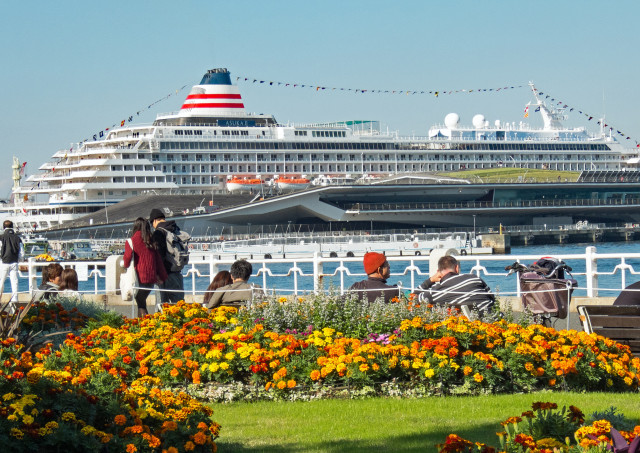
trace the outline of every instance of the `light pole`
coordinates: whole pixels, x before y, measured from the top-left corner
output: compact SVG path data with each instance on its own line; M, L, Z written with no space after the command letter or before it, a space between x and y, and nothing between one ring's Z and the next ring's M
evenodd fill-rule
M473 214L473 241L475 241L476 239L476 214ZM471 242L473 248L473 242L472 243Z

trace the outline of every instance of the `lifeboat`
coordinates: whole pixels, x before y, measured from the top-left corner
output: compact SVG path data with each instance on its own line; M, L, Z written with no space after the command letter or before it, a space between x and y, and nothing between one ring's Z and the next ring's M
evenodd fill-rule
M232 193L239 192L258 192L262 191L263 187L265 186L265 182L261 179L257 178L244 178L234 177L227 180L226 185L228 191Z
M280 177L275 180L276 187L279 191L283 192L303 190L307 188L311 185L311 180L304 177Z

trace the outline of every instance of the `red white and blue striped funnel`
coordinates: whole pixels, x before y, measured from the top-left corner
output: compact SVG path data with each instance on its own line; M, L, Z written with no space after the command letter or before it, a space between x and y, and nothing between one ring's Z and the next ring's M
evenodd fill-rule
M226 68L218 68L207 71L199 85L195 85L191 90L180 110L179 116L183 117L196 116L232 116L245 115L244 105L238 87L231 84L230 74Z

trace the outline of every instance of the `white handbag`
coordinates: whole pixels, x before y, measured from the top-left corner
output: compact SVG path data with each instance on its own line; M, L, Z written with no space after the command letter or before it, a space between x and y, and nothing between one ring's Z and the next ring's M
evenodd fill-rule
M135 269L135 262L133 250L133 245L131 239L126 239L132 251L131 260L128 268L120 275L120 284L121 296L123 301L129 301L134 299L137 293L139 285L138 275Z

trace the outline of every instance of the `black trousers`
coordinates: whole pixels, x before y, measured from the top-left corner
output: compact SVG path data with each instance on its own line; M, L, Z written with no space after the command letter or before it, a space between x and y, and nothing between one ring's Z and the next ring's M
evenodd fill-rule
M153 289L154 284L152 283L147 284L139 283L140 290L138 289L135 299L138 308L146 309L147 307L146 302L149 295Z

